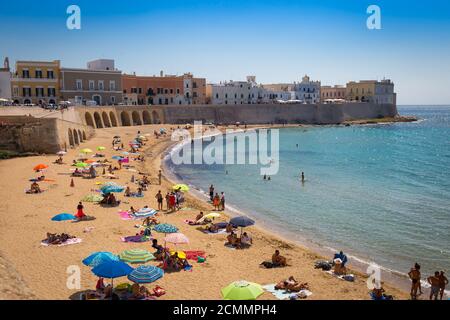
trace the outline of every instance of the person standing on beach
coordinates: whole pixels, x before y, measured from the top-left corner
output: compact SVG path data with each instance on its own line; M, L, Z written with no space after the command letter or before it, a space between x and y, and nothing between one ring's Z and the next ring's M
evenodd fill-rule
M434 300L438 300L438 295L440 291L440 275L439 271L434 272L434 276L431 276L427 278L427 281L431 286L430 296L429 299L432 300L434 296Z
M225 197L224 192L221 192L221 197L220 202L221 210L224 211L225 209Z
M440 297L440 301L441 299L442 301L446 286L449 282L447 278L444 274L444 271L441 271L439 275L439 279Z
M214 187L212 184L209 188L209 192L210 200L213 201L214 195Z
M171 193L167 192L165 197L167 209L168 212L170 208L170 194Z
M220 195L219 197L218 193L216 193L213 199L213 202L214 210L219 211L220 201Z
M158 175L159 185L161 185L162 181L162 172L163 171L159 170Z
M155 196L156 200L157 198L158 206L158 210L163 210L163 196L161 192L161 190L159 190L157 194Z
M418 295L417 292L420 286L421 273L420 272L420 266L416 263L413 268L412 267L410 271L408 274L412 282L410 294L411 294L411 298L412 300L416 300ZM419 268L419 269L417 268L418 266Z

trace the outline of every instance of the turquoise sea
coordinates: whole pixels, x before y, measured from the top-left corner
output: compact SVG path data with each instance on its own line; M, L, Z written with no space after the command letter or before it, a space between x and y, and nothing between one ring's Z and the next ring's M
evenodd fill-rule
M169 159L167 164L179 178L201 190L207 190L212 183L219 192L224 191L228 204L256 219L257 223L290 239L314 243L326 248L343 250L356 260L374 262L389 270L406 273L416 261L421 263L424 275L436 270L450 270L450 106L399 106L399 114L416 116L421 120L411 123L382 124L378 125L306 127L280 129L280 171L267 182L261 178L258 165L171 165ZM306 181L303 186L299 179L299 174L305 171Z

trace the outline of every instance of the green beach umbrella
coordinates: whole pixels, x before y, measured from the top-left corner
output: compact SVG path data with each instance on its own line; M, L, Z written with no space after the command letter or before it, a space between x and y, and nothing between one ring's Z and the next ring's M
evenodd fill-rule
M86 195L82 200L82 201L87 202L99 202L103 200L103 197L99 195L95 194L96 195L89 194L91 195Z
M258 284L242 280L234 282L227 286L221 289L222 296L226 300L254 300L258 297L264 292L263 288Z
M75 167L81 168L85 168L89 166L89 164L82 162L77 162L75 165Z
M106 149L105 147L101 146L97 147L98 152L99 151L102 151Z
M141 249L129 249L131 250L126 250L119 254L119 259L122 261L130 263L144 263L155 259L154 255L151 253L145 250Z

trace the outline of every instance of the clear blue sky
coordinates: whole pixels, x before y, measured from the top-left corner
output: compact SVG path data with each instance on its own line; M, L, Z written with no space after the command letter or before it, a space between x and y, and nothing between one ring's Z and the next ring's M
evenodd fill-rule
M39 60L60 59L65 67L84 67L86 61L98 58L114 58L118 68L126 72L151 75L163 70L167 73L178 74L189 71L212 82L244 79L246 75L256 75L258 82L269 83L298 81L305 73L315 80L321 80L323 84L344 84L350 80L391 78L395 82L399 104L450 104L450 0L421 1L391 0L290 0L210 0L129 0L125 1L87 0L2 1L0 8L0 57L9 56L12 62L21 59ZM72 3L81 7L82 29L70 31L66 27L66 9ZM370 30L366 28L367 8L372 3L381 7L382 30Z

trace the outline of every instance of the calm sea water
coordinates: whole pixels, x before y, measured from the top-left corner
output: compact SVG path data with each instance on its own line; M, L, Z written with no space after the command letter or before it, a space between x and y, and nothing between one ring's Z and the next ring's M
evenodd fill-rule
M186 165L171 167L179 177L202 190L208 190L209 184L214 184L217 191L224 191L228 203L255 218L258 223L277 231L294 240L305 239L330 248L340 249L365 261L373 261L384 267L406 273L414 262L418 261L426 273L436 270L450 270L450 106L442 107L407 106L398 108L402 115L414 115L420 118L419 122L347 127L288 128L280 130L280 171L269 181L263 181L257 165ZM304 185L299 181L300 171L304 171L307 179Z

